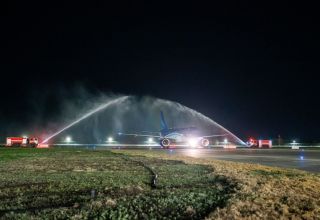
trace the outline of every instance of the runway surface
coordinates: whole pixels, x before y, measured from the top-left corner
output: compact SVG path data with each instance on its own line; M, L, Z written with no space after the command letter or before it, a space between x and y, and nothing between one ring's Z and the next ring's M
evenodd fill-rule
M159 153L165 153L175 155L189 156L197 158L214 159L248 163L253 163L270 166L289 168L293 168L316 173L320 173L320 149L301 149L297 150L287 149L257 149L243 148L231 149L215 148L207 149L197 148L191 149L187 147L183 148L166 149L161 149L159 145L155 144L153 145L147 144L138 145L134 144L118 145L120 144L86 145L72 145L68 144L61 147L81 147L99 149L110 149L111 146L114 149L141 149L159 151Z
M215 159L231 161L240 162L251 163L255 163L270 166L274 166L288 168L294 168L311 172L320 173L320 150L307 150L299 149L301 150L281 149L174 149L170 150L166 150L171 154L186 156L189 156L197 158Z

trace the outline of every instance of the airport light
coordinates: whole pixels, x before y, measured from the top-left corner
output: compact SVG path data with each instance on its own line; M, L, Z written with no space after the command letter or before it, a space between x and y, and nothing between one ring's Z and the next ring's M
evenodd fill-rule
M154 143L153 138L148 138L148 143L153 143L153 141Z
M198 142L196 138L189 138L188 140L188 144L192 147L196 147Z
M72 138L69 136L68 135L65 139L65 142L69 143L72 142Z
M108 137L108 140L106 140L110 143L113 142L113 138L112 137Z
M299 143L296 142L296 140L293 140L292 143L290 143L292 149L299 149L300 147L299 148Z

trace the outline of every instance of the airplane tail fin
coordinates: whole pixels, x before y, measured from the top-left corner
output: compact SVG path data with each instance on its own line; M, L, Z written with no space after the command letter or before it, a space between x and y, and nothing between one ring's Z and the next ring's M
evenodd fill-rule
M164 117L164 115L162 111L160 113L160 120L161 126L161 130L168 130L168 127Z

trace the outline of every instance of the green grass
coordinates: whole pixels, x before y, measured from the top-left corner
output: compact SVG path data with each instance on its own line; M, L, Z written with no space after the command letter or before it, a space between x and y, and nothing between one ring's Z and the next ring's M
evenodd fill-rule
M130 150L125 153L135 155L142 155L153 158L170 159L174 159L183 161L189 164L204 164L210 166L215 171L214 173L217 177L215 185L220 177L226 177L237 183L235 192L232 197L228 200L226 206L220 209L213 209L212 212L206 219L320 219L320 175L297 170L265 166L257 164L229 162L229 161L201 159L164 153L165 151L156 151ZM228 183L222 183L222 185L228 185ZM225 178L220 179L223 182Z
M43 149L33 149L32 152L27 148L0 148L0 162L3 161L13 160L22 158L27 157L38 157L44 154L44 152L47 156L48 152L49 151L43 151Z
M131 156L113 153L109 151L97 151L69 149L2 149L0 151L0 218L27 219L33 218L38 219L78 218L126 219L198 219L204 217L218 207L224 207L234 191L235 184L223 177L215 174L210 166L198 165L188 165L180 161L158 159L139 156ZM151 177L150 171L135 161L141 161L159 175L156 189L150 186Z

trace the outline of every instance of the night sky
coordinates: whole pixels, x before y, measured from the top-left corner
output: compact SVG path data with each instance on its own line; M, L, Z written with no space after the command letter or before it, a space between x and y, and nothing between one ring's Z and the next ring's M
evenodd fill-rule
M103 93L146 95L177 101L202 113L217 121L243 139L251 135L264 138L276 137L280 134L284 138L289 139L296 138L302 141L320 141L319 123L320 91L318 78L319 70L319 24L315 5L307 5L295 4L290 1L275 5L229 2L225 4L204 4L197 1L166 4L160 0L158 4L131 2L122 2L116 5L92 3L57 4L41 3L20 3L9 1L1 10L0 65L1 80L0 93L1 104L0 113L1 132L6 132L6 127L13 123L30 124L39 113L38 108L42 109L41 116L42 120L51 121L58 117L61 110L60 99L77 97L76 91L80 88L93 95Z

